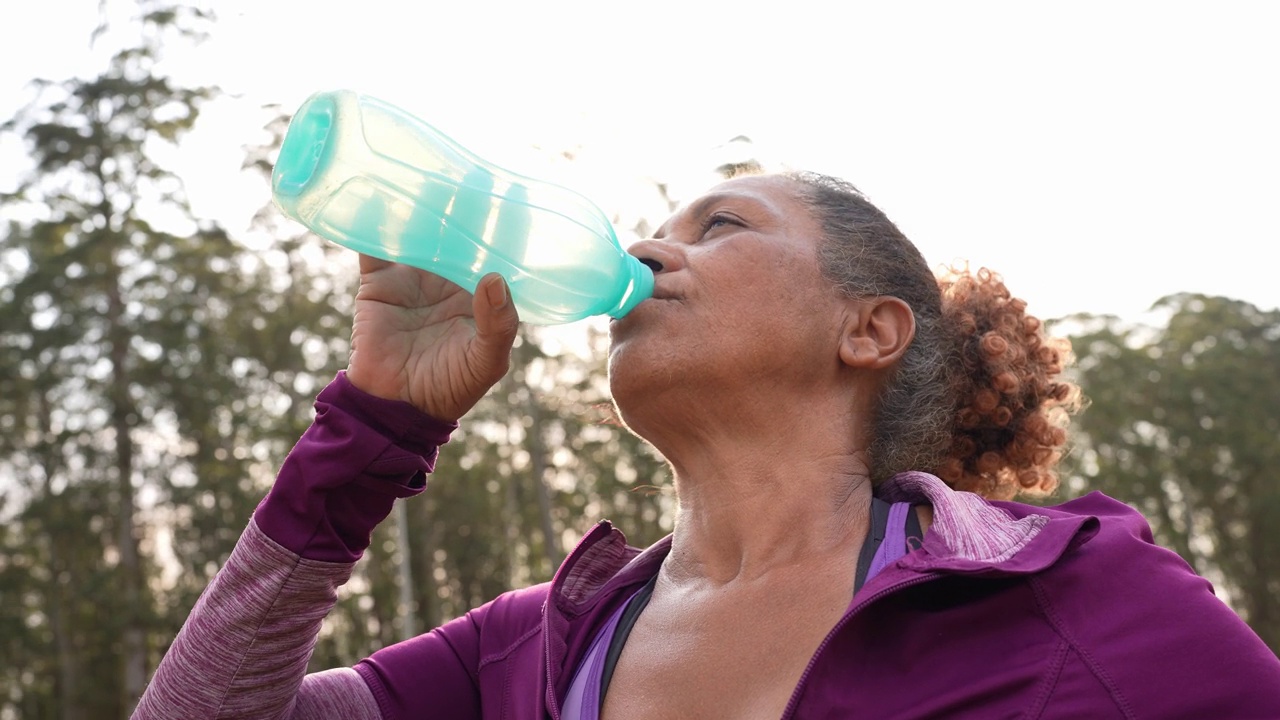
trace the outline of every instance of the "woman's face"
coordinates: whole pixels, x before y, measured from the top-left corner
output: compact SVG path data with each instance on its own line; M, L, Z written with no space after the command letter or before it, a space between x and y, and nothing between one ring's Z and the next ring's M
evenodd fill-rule
M843 306L839 293L820 273L817 253L822 229L799 194L801 186L782 176L757 176L726 181L681 210L660 227L652 239L633 244L631 254L662 266L655 274L655 296L611 324L610 379L614 397L624 415L631 403L650 400L667 390L686 389L732 392L768 384L812 381L819 372L827 372L836 364Z

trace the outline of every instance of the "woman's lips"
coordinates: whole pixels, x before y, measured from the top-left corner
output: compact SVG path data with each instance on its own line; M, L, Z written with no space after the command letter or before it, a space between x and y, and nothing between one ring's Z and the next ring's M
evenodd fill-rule
M610 318L611 325L636 315L641 315L650 310L659 306L672 302L679 302L680 298L672 293L660 292L656 292L651 297L644 300L639 303L629 312L621 318Z

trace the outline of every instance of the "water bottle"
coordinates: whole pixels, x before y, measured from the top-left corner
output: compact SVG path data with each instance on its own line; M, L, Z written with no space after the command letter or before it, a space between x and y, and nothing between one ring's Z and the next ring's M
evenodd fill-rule
M622 249L610 222L598 207L572 190L506 171L482 160L428 124L387 103L349 91L315 93L302 106L291 120L272 174L272 198L282 211L320 236L363 254L428 270L473 292L480 278L493 271L503 275L522 321L545 325L571 322L595 315L621 317L653 293L652 271Z

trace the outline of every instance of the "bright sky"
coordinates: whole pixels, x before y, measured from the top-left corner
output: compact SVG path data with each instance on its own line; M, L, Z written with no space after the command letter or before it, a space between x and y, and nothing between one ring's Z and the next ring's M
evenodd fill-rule
M804 0L770 3L653 0L637 3L501 0L449 3L370 0L344 4L297 0L224 0L213 41L180 59L191 81L214 82L245 99L213 109L182 148L181 170L198 212L218 217L236 233L268 198L266 186L238 174L240 146L257 141L260 118L245 109L273 101L292 111L313 91L343 86L376 95L414 112L494 163L571 185L611 212L662 219L647 178L663 179L682 195L701 187L730 137L748 135L765 161L840 175L856 183L899 224L934 264L963 259L998 270L1038 315L1053 317L1081 311L1136 317L1161 295L1186 290L1231 296L1270 309L1280 307L1280 84L1280 2L840 2ZM96 1L45 0L0 8L0 117L9 117L25 96L27 79L97 73L103 62L87 48ZM0 146L0 189L23 160L11 142ZM551 161L567 148L578 156L574 163Z

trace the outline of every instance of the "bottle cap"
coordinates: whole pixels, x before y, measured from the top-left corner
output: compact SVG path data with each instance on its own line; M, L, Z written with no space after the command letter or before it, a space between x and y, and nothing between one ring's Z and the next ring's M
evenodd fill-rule
M321 167L330 134L334 124L337 107L333 97L317 93L302 107L291 122L273 170L273 191L279 196L292 197L301 193Z

